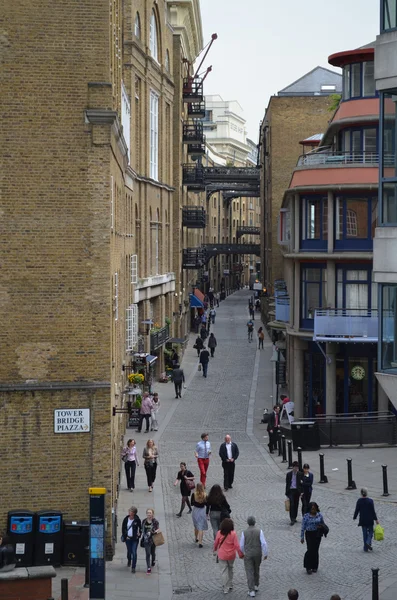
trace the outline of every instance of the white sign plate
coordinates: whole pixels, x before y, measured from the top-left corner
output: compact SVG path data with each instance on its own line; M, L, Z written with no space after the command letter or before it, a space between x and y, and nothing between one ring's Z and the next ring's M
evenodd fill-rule
M45 543L45 554L53 554L54 552L54 544L52 543Z
M81 409L77 408L78 409L54 409L54 433L86 433L90 432L90 409L85 408Z
M25 554L25 543L16 543L15 552L16 555L21 555Z

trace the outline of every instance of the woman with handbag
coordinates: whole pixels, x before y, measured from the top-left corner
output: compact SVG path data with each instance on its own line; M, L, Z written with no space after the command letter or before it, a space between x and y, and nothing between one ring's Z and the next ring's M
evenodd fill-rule
M220 485L216 484L211 487L207 500L207 505L206 512L209 517L213 532L213 536L215 540L218 531L219 531L221 523L225 518L229 518L231 513L230 505L228 503Z
M127 484L127 488L131 493L135 488L135 478L136 466L139 466L139 463L137 453L136 443L134 439L129 439L126 446L122 451L122 459L125 465L125 469Z
M199 543L199 548L203 548L203 532L208 530L208 526L206 514L206 502L207 498L204 487L202 483L197 483L194 491L191 496L192 514L192 518L194 527L195 541Z
M240 548L240 545L235 531L234 530L234 524L232 519L227 518L222 521L220 531L218 531L214 542L213 550L218 552L217 553L221 570L224 595L233 589L233 573L234 563L236 556L236 551L240 558L244 558L244 555Z
M122 526L122 534L121 541L126 544L127 552L127 566L131 568L132 573L135 573L137 560L137 550L139 541L142 531L142 526L141 521L137 514L137 508L133 505L129 510L129 514L123 519Z
M149 488L149 492L153 492L153 485L156 478L158 451L156 447L153 439L149 439L143 451L144 465L147 477L147 483Z
M303 517L301 531L301 543L303 544L306 538L307 550L304 557L304 566L308 574L317 573L319 562L319 551L322 535L327 535L328 531L328 527L326 526L318 505L316 502L310 502L308 506L308 512Z
M147 571L147 575L151 575L151 567L155 566L156 558L156 547L153 540L153 535L160 532L159 527L159 523L154 517L154 509L147 509L146 514L146 518L142 522L142 530L141 547L145 548L146 557Z
M176 515L177 517L181 517L186 504L187 504L188 508L188 514L192 513L192 509L189 498L191 492L195 487L194 476L191 471L188 470L185 462L180 462L180 470L174 483L174 486L176 486L180 480L180 490L182 498L180 511Z

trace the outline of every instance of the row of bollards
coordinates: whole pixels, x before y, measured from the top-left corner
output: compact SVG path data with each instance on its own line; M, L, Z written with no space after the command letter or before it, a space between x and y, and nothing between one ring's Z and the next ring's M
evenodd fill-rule
M285 434L278 437L278 456L282 456L282 463L288 463L287 469L292 469L293 456L292 441L291 439L286 440ZM347 490L355 490L357 487L353 477L352 458L347 458L347 471L348 481ZM320 470L320 479L319 483L323 484L328 483L328 478L325 474L324 454L319 452ZM382 465L383 492L382 496L386 497L390 495L388 489L388 484L387 465ZM299 469L301 472L303 469L302 448L298 446L297 450Z

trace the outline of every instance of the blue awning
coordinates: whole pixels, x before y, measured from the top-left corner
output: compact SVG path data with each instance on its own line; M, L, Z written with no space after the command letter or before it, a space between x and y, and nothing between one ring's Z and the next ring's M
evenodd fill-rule
M193 294L190 294L190 307L193 308L203 308L204 306L202 302Z

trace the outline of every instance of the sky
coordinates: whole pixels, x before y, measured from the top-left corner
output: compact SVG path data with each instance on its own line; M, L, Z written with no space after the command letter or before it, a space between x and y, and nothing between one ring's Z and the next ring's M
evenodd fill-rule
M204 45L210 40L212 33L218 33L218 39L214 42L203 68L212 64L213 69L204 82L204 94L220 94L224 100L237 100L242 106L247 123L248 135L254 142L258 141L259 122L263 117L270 97L315 67L321 66L333 69L328 63L328 56L336 52L353 49L374 41L379 31L379 0L243 0L200 0L203 28Z

